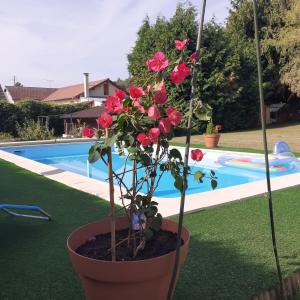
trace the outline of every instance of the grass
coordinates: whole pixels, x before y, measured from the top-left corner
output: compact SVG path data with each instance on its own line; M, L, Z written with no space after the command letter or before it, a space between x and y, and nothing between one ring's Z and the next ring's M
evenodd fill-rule
M39 205L53 216L53 222L13 218L1 213L0 218L0 300L16 300L23 299L38 300L42 299L53 300L68 299L79 300L84 298L77 275L72 270L67 254L65 245L68 234L80 225L102 218L107 215L108 209L107 203L95 197L67 187L0 160L0 176L1 202L35 204ZM251 199L238 203L222 206L198 213L186 215L185 224L191 232L191 242L187 262L181 275L174 299L248 299L251 295L275 284L277 280L270 238L267 203L263 197L254 197ZM300 204L299 199L300 187L274 193L274 205L278 239L278 245L283 273L287 274L300 266Z
M257 152L254 150L263 150L261 130L248 130L246 131L242 131L223 133L221 135L220 141L219 143L220 149L231 150L235 150L241 148L248 152ZM268 146L271 151L274 145L278 140L282 140L288 143L292 151L298 153L300 156L300 138L299 134L300 130L300 123L292 123L290 124L283 124L274 126L270 126L267 130L268 142ZM204 143L203 136L201 135L193 135L191 139L192 143L197 145L201 148ZM185 144L185 137L175 137L172 142L181 144Z

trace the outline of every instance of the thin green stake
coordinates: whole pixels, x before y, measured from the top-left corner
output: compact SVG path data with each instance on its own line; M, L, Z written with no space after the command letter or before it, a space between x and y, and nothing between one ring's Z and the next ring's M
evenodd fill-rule
M262 77L261 58L260 41L258 33L257 7L257 0L253 0L254 24L255 32L256 52L257 60L258 82L260 104L261 122L264 151L266 171L267 187L267 193L269 208L269 213L271 230L273 250L277 269L278 278L279 278L281 298L283 299L284 295L283 286L282 275L279 260L277 248L274 218L273 210L272 195L270 177L269 163L268 152L267 140L266 129L266 124L264 110L264 99L262 83Z
M197 77L198 69L196 63L195 64L192 73L191 87L191 91L189 107L188 124L187 128L186 141L184 161L183 176L182 175L183 183L183 188L181 192L181 197L179 218L177 236L178 236L177 241L175 259L173 271L168 293L167 299L171 300L173 296L176 280L178 275L179 263L180 252L182 229L184 212L185 198L185 193L187 185L188 165L190 144L191 134L191 129L193 108L193 104L195 96L195 92ZM206 4L206 0L202 1L201 15L197 38L196 51L197 55L196 62L199 60L199 56L200 48L202 37L204 21L205 12Z

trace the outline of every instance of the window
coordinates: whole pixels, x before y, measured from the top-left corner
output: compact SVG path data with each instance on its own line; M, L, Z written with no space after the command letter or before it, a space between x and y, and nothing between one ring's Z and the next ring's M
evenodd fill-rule
M108 83L104 83L104 95L109 95L109 84Z

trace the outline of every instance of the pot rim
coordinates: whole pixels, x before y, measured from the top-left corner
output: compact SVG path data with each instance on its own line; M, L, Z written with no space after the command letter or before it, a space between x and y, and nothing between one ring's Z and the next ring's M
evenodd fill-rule
M93 225L106 220L110 218L106 218L94 222L88 223L77 228L70 233L67 239L67 248L71 253L71 254L91 262L99 262L103 263L124 265L127 264L147 262L151 263L151 261L156 261L154 260L160 259L167 258L175 254L176 250L176 249L166 254L158 256L151 258L138 260L130 261L112 261L100 260L81 255L76 252L70 245L70 240L75 233L76 235L76 232L81 230L81 229L90 225ZM182 237L184 243L182 244L180 248L185 247L189 244L190 239L190 235L188 230L183 226L182 228L182 232L184 232L184 230L188 237L184 240L182 235L181 239ZM176 222L168 219L163 219L163 223L165 221L178 224ZM119 217L116 219L128 218L125 216L121 217Z
M219 136L222 134L218 133L208 134L204 133L203 135L208 137L215 136Z

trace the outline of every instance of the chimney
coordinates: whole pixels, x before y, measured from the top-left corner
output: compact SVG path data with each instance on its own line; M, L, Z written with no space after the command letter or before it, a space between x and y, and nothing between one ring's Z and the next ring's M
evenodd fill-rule
M84 75L84 97L87 98L89 97L89 73L83 73Z

